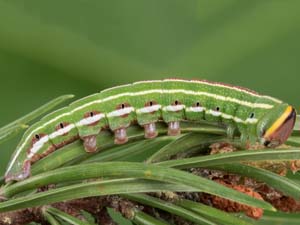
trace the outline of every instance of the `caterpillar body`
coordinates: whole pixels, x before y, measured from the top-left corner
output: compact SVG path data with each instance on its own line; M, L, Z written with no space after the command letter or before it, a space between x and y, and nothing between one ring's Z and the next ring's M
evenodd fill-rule
M78 100L65 107L47 115L27 130L22 138L11 159L5 174L6 182L13 180L22 180L29 176L31 164L52 152L78 139L82 139L86 152L93 152L97 150L96 136L104 129L110 129L114 134L116 144L122 144L127 141L126 128L135 122L144 127L145 133L145 138L153 138L157 136L155 123L161 119L168 124L168 135L180 135L180 120L199 121L203 120L219 122L237 129L241 134L241 142L244 144L258 141L266 146L271 147L279 145L286 141L292 130L295 122L296 112L293 107L275 98L259 94L246 88L202 80L165 79L161 80L142 81L130 84L114 87Z

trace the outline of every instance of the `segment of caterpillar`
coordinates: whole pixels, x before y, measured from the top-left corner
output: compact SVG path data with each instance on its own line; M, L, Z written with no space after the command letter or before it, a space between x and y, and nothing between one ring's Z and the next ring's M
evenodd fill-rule
M199 121L203 120L220 122L237 129L241 134L241 141L244 145L258 141L266 146L271 147L279 145L286 141L291 132L295 122L296 114L294 107L268 96L260 95L253 91L243 88L220 83L196 80L164 79L166 80L143 81L107 89L99 93L78 100L69 105L46 116L27 130L12 157L5 175L6 181L24 179L30 175L30 167L32 163L67 144L79 138L83 140L84 146L87 152L93 152L97 150L96 136L104 129L109 129L115 134L115 144L122 144L127 141L126 128L135 122L144 127L145 133L145 138L155 138L157 134L155 124L158 120L162 120L168 124L168 135L180 135L180 120ZM229 129L228 135L232 136L233 130Z

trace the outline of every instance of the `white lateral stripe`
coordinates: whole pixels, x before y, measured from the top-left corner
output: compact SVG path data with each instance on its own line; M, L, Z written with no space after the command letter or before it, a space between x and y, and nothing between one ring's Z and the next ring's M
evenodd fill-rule
M255 118L247 118L246 121L246 123L251 123L252 124L257 122L257 119Z
M142 113L140 114L146 113L150 113L158 111L160 108L161 110L161 105L157 104L156 105L148 106L141 108L136 110L137 113Z
M270 96L263 95L257 94L247 90L232 86L225 85L220 83L213 83L205 81L197 80L192 80L174 79L165 79L162 81L167 81L167 82L171 81L176 82L193 83L197 83L204 84L210 86L216 87L220 87L228 89L233 90L240 92L246 93L253 96L261 98L265 98L273 101L277 103L281 103L283 102L278 99L274 98Z
M203 112L205 109L205 107L197 106L195 107L187 107L186 110L188 112Z
M33 153L30 151L31 152L27 155L27 159L31 159L35 153Z
M107 114L107 117L116 117L125 115L130 113L134 111L135 110L134 107L124 107L126 108L116 110L111 112Z
M220 112L218 112L213 110L209 110L204 113L209 114L215 116L220 116L225 119L231 119L235 121L236 123L253 124L257 123L259 121L255 118L248 118L245 120L242 119L231 115Z
M222 118L227 119L233 119L233 116L232 116L228 114L222 113L221 116Z
M45 127L50 124L57 121L61 118L65 116L71 115L75 112L91 105L105 102L122 97L129 96L127 97L136 96L141 96L153 93L157 93L161 94L166 93L173 94L180 93L197 96L204 96L211 97L218 100L232 102L253 108L260 108L269 109L273 107L273 105L259 103L255 103L244 101L237 99L209 93L207 92L198 92L182 89L171 89L167 90L157 89L154 89L150 90L135 92L128 92L122 93L112 96L107 97L103 99L99 99L82 105L76 108L75 108L69 112L64 113L46 122L41 126L37 128L30 133L22 144L19 148L14 157L11 161L7 170L7 171L11 169L12 166L27 142L29 138L31 138L36 132L38 130Z
M217 117L222 115L223 114L219 111L211 110L210 109L207 113Z
M101 113L99 114L97 114L91 117L88 117L83 119L76 123L76 127L77 126L89 125L99 121L106 116L104 115L106 114Z
M57 138L55 137L59 136L63 135L67 133L74 128L75 128L75 125L74 124L70 124L65 127L56 131L49 135L49 138L52 139Z
M29 153L28 158L30 158L40 149L41 149L44 144L49 141L49 136L47 135L43 137L40 140L33 144L33 146L30 150L30 155Z
M185 108L185 105L170 105L163 107L163 111L169 111L174 112L182 110Z

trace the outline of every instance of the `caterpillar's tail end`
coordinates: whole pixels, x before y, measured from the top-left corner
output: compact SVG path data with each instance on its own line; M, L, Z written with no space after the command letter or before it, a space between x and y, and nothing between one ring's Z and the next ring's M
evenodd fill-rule
M267 147L275 147L284 143L288 138L292 132L295 124L296 118L296 111L292 106L288 106L287 108L281 116L280 118L275 121L271 127L267 130L263 136L263 144Z
M20 173L13 174L9 173L5 175L5 183L7 183L13 181L20 181L25 179L30 176L31 162L28 160L27 159L24 163L22 170Z

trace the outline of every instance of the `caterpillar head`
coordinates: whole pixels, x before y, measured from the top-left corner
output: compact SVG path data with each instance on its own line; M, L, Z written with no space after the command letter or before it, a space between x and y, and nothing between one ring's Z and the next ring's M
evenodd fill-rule
M282 144L287 140L291 133L293 129L296 119L296 110L292 106L285 104L280 104L272 109L267 113L265 114L263 118L259 121L257 129L258 136L260 137L261 143L268 147L274 147L278 146Z

